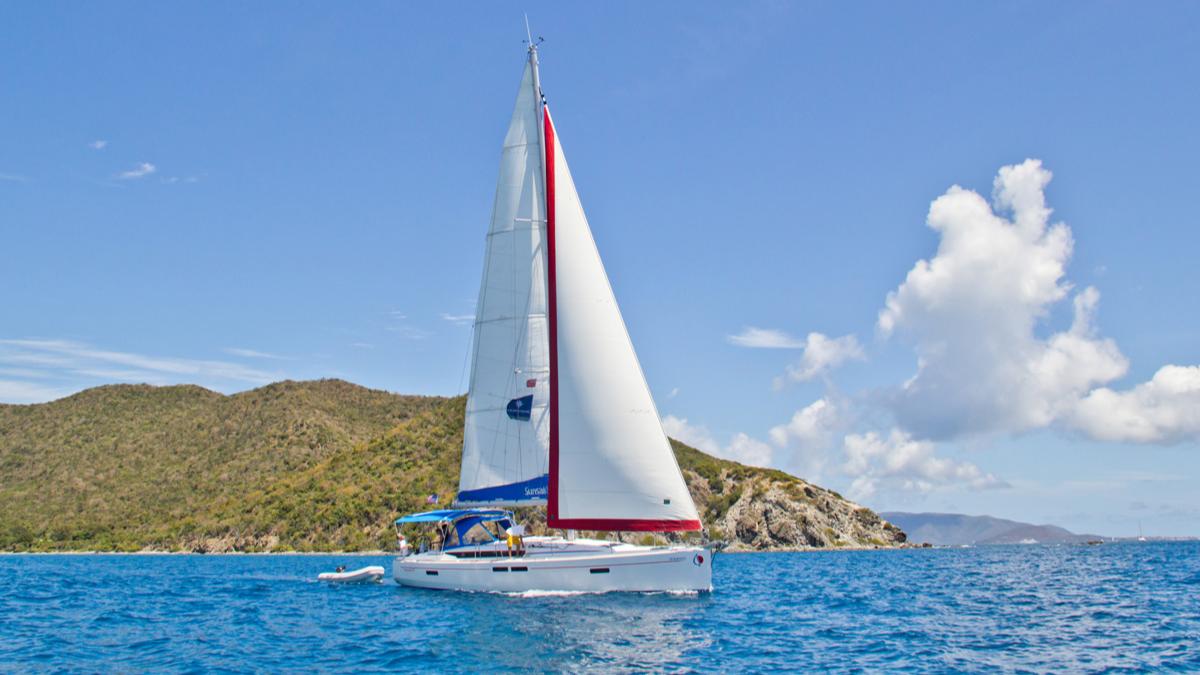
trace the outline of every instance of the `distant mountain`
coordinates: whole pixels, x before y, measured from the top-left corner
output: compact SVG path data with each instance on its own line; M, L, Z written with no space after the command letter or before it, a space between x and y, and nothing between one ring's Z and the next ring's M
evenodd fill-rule
M960 514L888 512L879 514L906 532L911 542L938 545L1036 543L1078 543L1101 538L1096 535L1076 534L1055 525L1037 525L987 516L973 516Z
M387 549L394 541L393 522L398 514L427 509L426 496L436 493L449 502L456 488L461 454L465 397L404 396L336 380L281 382L228 397L196 386L108 385L48 403L32 405L0 405L0 550L350 551ZM713 457L673 440L677 460L712 538L728 540L731 550L895 546L905 542L904 533L871 511L832 492L780 471L751 467ZM519 515L535 533L543 529L545 510L529 508ZM637 540L662 541L655 534Z

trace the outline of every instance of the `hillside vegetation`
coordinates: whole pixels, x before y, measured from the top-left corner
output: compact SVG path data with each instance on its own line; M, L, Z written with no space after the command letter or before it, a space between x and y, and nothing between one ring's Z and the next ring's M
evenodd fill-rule
M386 550L394 540L391 522L400 514L425 509L424 498L434 492L447 501L456 489L465 399L396 395L335 380L282 382L227 397L195 386L114 385L95 388L51 403L24 406L0 405L0 550L102 550L281 551ZM711 535L742 549L897 545L905 535L869 510L783 472L739 465L673 442L679 463ZM545 511L530 508L520 515L538 531Z

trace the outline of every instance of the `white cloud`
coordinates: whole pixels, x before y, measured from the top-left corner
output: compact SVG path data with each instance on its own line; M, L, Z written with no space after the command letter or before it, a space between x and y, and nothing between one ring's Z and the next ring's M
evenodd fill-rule
M290 357L282 356L251 349L237 348L230 347L221 350L228 354L245 358L250 358L274 360L291 360Z
M768 432L772 443L779 449L780 465L808 479L817 480L826 466L828 454L836 433L845 428L849 421L843 409L846 405L834 403L829 397L824 397L796 412L789 422L774 427Z
M362 342L355 342L350 344L351 348L362 349L374 349L374 345L370 343Z
M667 396L668 400L674 398L678 395L680 391L680 387L674 387Z
M885 439L875 432L847 435L842 442L845 459L843 471L854 478L849 493L857 499L870 497L882 489L927 492L939 487L965 487L974 490L1008 486L1005 482L969 463L935 456L935 445L931 441L917 440L900 429L892 429Z
M70 383L70 387L40 388L35 383L10 381L6 390L13 395L6 400L49 400L86 387L105 382L142 382L159 385L185 383L193 383L225 390L252 385L263 385L282 378L281 374L223 361L151 356L100 349L84 343L65 340L21 339L0 339L0 364L35 365L42 368L42 376Z
M800 349L805 347L804 342L779 330L753 327L745 327L740 334L727 336L727 341L738 346L750 348L785 349Z
M712 436L706 427L690 424L686 418L680 418L668 415L662 419L662 425L667 435L708 454L755 466L769 466L772 461L772 448L767 444L757 440L743 433L736 434L728 445L723 447Z
M733 438L730 443L723 451L723 456L747 465L763 467L769 466L772 462L773 456L773 450L769 445L753 438L744 433L739 432Z
M412 340L423 340L430 337L431 333L423 329L403 325L397 326L390 326L385 329L396 334L402 338Z
M662 418L662 425L667 435L686 444L710 454L718 454L720 450L720 445L711 435L707 428L690 424L686 418L680 418L672 415L668 415Z
M20 404L36 403L58 399L70 394L71 390L48 386L39 383L11 380L0 380L0 402Z
M455 315L447 313L442 313L441 318L446 321L460 325L465 325L473 323L475 318L474 314Z
M17 182L26 182L27 178L25 176L16 174L0 173L0 181Z
M88 143L88 147L94 150L103 150L108 144L108 140L99 139Z
M117 176L118 179L128 180L141 178L154 173L158 170L154 164L147 162L142 162L134 168L120 173Z
M891 406L901 426L923 438L950 438L980 432L1015 432L1044 427L1060 419L1095 386L1122 376L1128 364L1112 341L1097 337L1092 324L1099 293L1090 287L1075 295L1075 321L1070 329L1041 340L1034 332L1055 304L1069 296L1072 287L1063 278L1073 245L1071 230L1063 223L1050 225L1044 190L1052 175L1036 160L1002 168L994 183L994 209L977 193L954 186L931 204L927 224L942 236L934 258L918 261L898 288L889 294L877 322L883 336L899 334L916 344L918 372L896 391Z
M855 336L851 334L836 338L830 338L820 333L810 332L804 344L804 352L799 363L788 366L786 370L788 379L799 382L807 381L830 372L849 360L861 360L866 357Z
M1108 388L1098 388L1089 393L1076 407L1071 416L1072 425L1096 439L1111 441L1172 443L1200 437L1200 367L1168 365L1158 370L1151 380L1120 393Z

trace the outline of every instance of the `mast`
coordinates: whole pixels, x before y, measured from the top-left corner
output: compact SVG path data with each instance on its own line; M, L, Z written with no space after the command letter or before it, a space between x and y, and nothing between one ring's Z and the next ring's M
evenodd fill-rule
M544 218L546 255L546 262L548 345L548 402L549 424L548 455L547 522L552 522L558 519L558 439L559 431L558 406L558 369L556 268L554 171L553 158L550 154L553 150L552 127L548 126L549 114L540 83L537 45L532 39L526 15L526 23L532 79L537 111L539 160L542 192L545 200Z
M529 61L532 73L532 83L536 109L536 116L538 127L538 141L539 175L542 181L541 186L544 190L546 177L544 128L543 109L545 105L545 99L541 91L538 59L537 44L529 37L528 42ZM526 20L527 37L529 34L529 25L527 15Z

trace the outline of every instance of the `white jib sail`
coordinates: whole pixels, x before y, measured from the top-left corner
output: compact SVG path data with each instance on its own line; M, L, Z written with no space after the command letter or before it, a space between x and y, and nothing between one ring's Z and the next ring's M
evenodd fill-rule
M558 503L550 506L550 526L569 528L607 530L700 530L699 518L668 441L603 266L556 133L551 133L553 160L557 374L557 475L552 477Z
M459 493L455 503L462 505L521 505L544 504L547 494L549 424L548 411L549 369L546 303L545 214L538 121L540 114L531 66L527 64L503 147L493 214L487 240L485 263L476 312L471 375L466 413Z

